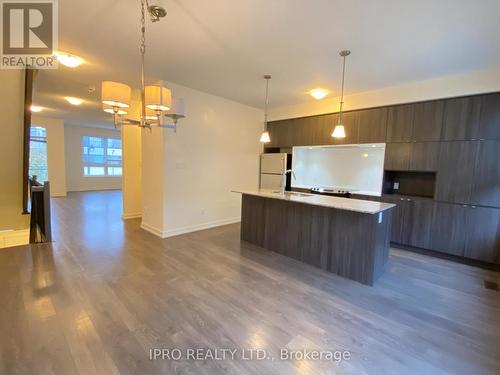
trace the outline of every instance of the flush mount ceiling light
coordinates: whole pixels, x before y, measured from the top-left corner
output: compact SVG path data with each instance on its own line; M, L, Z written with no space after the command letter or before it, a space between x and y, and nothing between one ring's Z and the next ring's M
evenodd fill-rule
M126 124L137 125L144 128L150 128L153 126L157 126L165 128L171 128L176 131L178 119L185 117L183 102L178 99L174 102L170 89L161 85L145 85L145 65L146 43L146 25L145 16L146 12L149 14L151 22L157 22L167 14L166 10L161 6L151 5L145 0L141 0L141 41L140 45L141 63L141 87L140 116L139 120L122 117L126 114L130 105L131 91L130 86L122 83L110 81L102 81L101 99L104 111L110 113L109 109L112 110L114 125L115 127ZM164 116L173 119L173 124L164 124Z
M33 105L30 107L30 111L33 112L41 112L43 109L43 107Z
M342 82L341 96L340 107L338 118L338 123L335 127L331 135L332 137L337 138L346 138L345 128L343 124L343 117L342 119L344 100L343 102L344 94L345 71L346 57L352 53L348 50L342 50L339 54L343 59Z
M264 78L266 81L265 102L264 123L264 130L261 135L260 140L261 143L268 143L271 141L269 133L267 127L268 120L267 122L268 115L269 93L269 80L271 79L271 75L265 75Z
M319 100L324 99L330 92L329 90L322 88L316 88L311 90L310 89L309 93L314 99Z
M83 59L75 55L63 52L56 52L55 55L56 60L60 63L66 66L71 68L75 68L82 64L83 63Z
M72 105L77 106L81 105L84 101L84 100L79 98L73 97L64 97L65 100Z

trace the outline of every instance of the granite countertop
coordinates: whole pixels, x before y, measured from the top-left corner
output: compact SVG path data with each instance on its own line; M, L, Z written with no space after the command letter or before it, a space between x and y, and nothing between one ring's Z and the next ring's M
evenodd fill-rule
M285 200L293 202L313 205L358 212L370 214L376 214L385 210L395 207L395 204L370 201L355 199L303 193L291 192L287 192L283 195L269 190L234 190L231 192L267 198Z

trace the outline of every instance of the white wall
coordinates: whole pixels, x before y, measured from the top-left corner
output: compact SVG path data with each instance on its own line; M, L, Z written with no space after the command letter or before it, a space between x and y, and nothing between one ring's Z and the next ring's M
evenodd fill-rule
M64 121L60 119L55 119L37 115L33 115L31 122L32 126L39 126L46 129L47 137L47 157L48 171L50 186L51 197L66 196L66 178L65 155L65 130Z
M143 227L162 225L161 230L152 231L164 237L238 221L240 220L241 198L239 194L231 193L231 189L250 189L258 187L258 178L259 156L262 151L259 137L263 127L263 111L212 95L178 85L167 83L175 96L185 98L186 118L179 121L177 133L169 129L154 129L152 133L143 130ZM160 176L154 164L162 165L163 172ZM158 204L162 204L163 212L159 211ZM164 146L160 149L160 137Z
M122 177L83 177L82 150L82 137L86 135L89 136L101 136L117 138L121 138L120 130L96 128L83 126L79 126L71 124L65 124L65 147L66 181L67 191L80 191L103 190L121 189L122 181Z
M380 196L382 191L383 170L385 151L385 144L364 145L317 147L293 147L293 169L295 173L296 179L292 181L292 187L306 188L319 187L336 187L349 188L355 190L360 194L375 195Z
M123 165L122 188L123 210L122 218L126 219L137 218L142 216L142 195L141 182L142 158L141 135L141 129L136 126L125 126L121 128L122 142L122 161Z
M25 229L29 227L29 215L22 215L23 165L23 135L24 113L24 71L20 70L4 70L0 69L0 111L1 115L0 126L0 174L1 178L0 185L0 230L12 230Z
M382 88L377 90L353 94L345 96L345 110L358 109L436 99L492 92L500 91L500 69L494 69L459 75L450 76L430 80L414 82L398 86ZM306 102L298 104L274 108L270 110L269 115L270 120L278 120L336 112L339 110L340 97L333 97L318 101L311 98ZM346 83L348 89L348 76Z

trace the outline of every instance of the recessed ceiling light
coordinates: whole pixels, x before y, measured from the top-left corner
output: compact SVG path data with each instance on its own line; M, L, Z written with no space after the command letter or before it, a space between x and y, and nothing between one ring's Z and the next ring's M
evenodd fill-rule
M83 63L83 59L75 55L69 54L70 53L57 52L55 55L57 61L66 66L71 68L75 68L82 64Z
M77 106L83 103L83 99L78 98L74 97L65 97L65 100L69 102L71 104Z
M31 112L41 112L43 109L43 107L32 105L30 108Z
M309 94L315 99L320 100L326 97L330 92L329 90L321 88L316 88L311 90L310 90Z

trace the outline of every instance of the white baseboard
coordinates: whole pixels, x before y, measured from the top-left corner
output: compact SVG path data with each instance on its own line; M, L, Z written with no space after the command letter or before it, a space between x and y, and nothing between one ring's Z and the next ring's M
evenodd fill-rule
M150 225L143 222L142 222L140 226L141 228L142 229L147 231L159 237L164 238L165 238L164 233L163 231Z
M235 218L225 219L199 224L177 228L162 231L145 223L141 223L141 228L145 230L162 238L166 238L189 233L212 228L235 223L240 222L240 216Z
M4 248L9 247L24 245L29 243L29 237L30 229L24 229L22 230L14 230L0 231L0 248Z
M142 216L142 212L135 212L137 213L132 213L122 214L122 219L125 220L130 219L141 218Z

